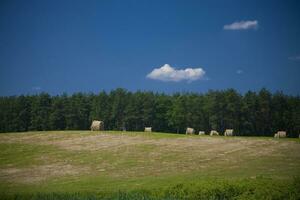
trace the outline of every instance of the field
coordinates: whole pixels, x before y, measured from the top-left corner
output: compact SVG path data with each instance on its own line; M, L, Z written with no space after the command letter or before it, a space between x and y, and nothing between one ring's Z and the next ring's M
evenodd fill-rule
M11 133L0 134L0 194L2 199L38 199L42 198L53 199L94 199L98 198L117 199L202 199L251 199L296 199L300 198L300 139L280 139L257 137L190 136L174 134L158 133L123 132L57 131L43 132Z

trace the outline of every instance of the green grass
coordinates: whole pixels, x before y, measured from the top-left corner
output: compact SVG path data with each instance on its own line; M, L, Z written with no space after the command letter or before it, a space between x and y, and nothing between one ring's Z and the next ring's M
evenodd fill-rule
M0 199L96 199L100 198L115 199L268 199L299 199L300 182L298 177L300 176L300 146L299 139L279 139L260 137L231 137L189 136L176 134L129 132L117 132L111 131L105 132L75 131L50 131L46 132L10 133L0 134Z
M2 199L32 199L76 199L80 200L103 199L122 199L127 200L137 199L135 200L144 199L154 200L161 199L167 199L171 200L180 199L201 199L205 200L209 199L213 200L222 199L240 199L238 200L247 199L251 199L255 200L260 199L299 199L300 195L300 180L296 179L292 182L275 182L265 178L261 177L254 180L248 179L231 181L225 180L201 180L197 182L190 182L178 183L172 186L169 186L165 188L157 188L147 189L143 188L139 189L131 189L115 191L104 191L91 193L82 191L80 192L72 192L60 191L49 193L44 192L28 193L17 194L17 193L10 194L6 193L0 194Z

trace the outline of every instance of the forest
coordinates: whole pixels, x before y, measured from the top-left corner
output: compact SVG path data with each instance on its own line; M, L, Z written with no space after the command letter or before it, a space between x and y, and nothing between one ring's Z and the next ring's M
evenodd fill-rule
M217 130L222 134L225 129L234 129L235 135L246 136L271 136L279 130L287 131L288 137L298 137L300 130L300 97L287 95L280 92L272 93L264 88L257 92L249 91L242 95L233 89L221 90L217 91L211 90L205 93L180 93L168 94L145 91L130 92L125 89L119 88L108 92L102 91L97 94L91 93L75 93L71 95L65 94L53 96L43 92L35 95L25 95L4 97L0 97L0 132L46 131L47 130L85 130L90 128L91 121L95 119L104 121L105 126L105 130L114 130L143 131L145 126L151 126L154 131L160 132L183 133L187 127L191 127L198 131L204 131L207 133L211 130Z

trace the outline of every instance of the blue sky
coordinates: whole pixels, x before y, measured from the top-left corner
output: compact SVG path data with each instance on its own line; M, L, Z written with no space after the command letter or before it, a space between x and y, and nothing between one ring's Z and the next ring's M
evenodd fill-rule
M257 91L263 87L273 91L279 90L289 94L300 95L300 1L295 0L267 1L231 1L215 0L203 1L166 1L162 0L144 1L113 1L109 0L89 1L62 0L26 1L2 0L0 4L0 96L9 95L30 94L44 91L53 94L80 92L98 92L102 90L108 91L120 87L133 91L140 90L148 90L168 93L185 91L204 92L210 89L219 89L234 88L242 93L251 90Z

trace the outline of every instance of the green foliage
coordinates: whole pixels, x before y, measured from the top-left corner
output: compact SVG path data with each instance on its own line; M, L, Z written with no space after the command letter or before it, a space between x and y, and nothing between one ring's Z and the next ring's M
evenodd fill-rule
M217 180L197 183L181 183L165 188L159 188L150 190L148 189L139 189L124 191L118 191L91 193L38 193L30 194L26 193L22 194L9 194L5 193L1 194L1 199L6 200L36 200L40 199L49 200L66 200L70 199L75 200L96 200L100 199L111 200L158 200L162 199L167 200L228 200L232 199L237 200L263 200L267 199L278 200L284 199L289 200L296 200L300 198L300 179L298 178L289 183L282 183L262 178L254 180L247 179L236 181Z
M0 132L12 132L34 130L69 130L88 129L92 120L97 119L105 121L105 129L110 130L122 130L139 131L143 130L145 126L152 126L154 131L184 133L186 127L194 127L196 131L203 130L207 132L213 129L223 133L225 129L234 129L236 135L261 136L272 136L277 130L286 130L289 137L298 137L300 130L300 100L299 96L288 96L279 92L272 94L264 88L257 93L249 91L245 95L241 95L233 89L221 91L210 91L205 94L189 93L178 93L171 95L138 91L134 93L128 91L120 88L107 93L102 91L98 94L90 94L76 93L70 96L65 94L57 96L51 96L46 93L30 96L23 96L0 97Z
M31 111L30 115L31 117L31 121L29 129L32 130L44 131L50 129L50 125L49 121L51 105L51 98L49 94L45 93L41 93L41 94L37 96L33 96L31 106Z
M185 99L186 97L182 95L176 96L171 108L168 113L169 119L169 125L172 126L176 127L176 129L177 133L184 131L184 127L186 127L187 121L186 117L187 119L186 113L187 115L186 99Z

